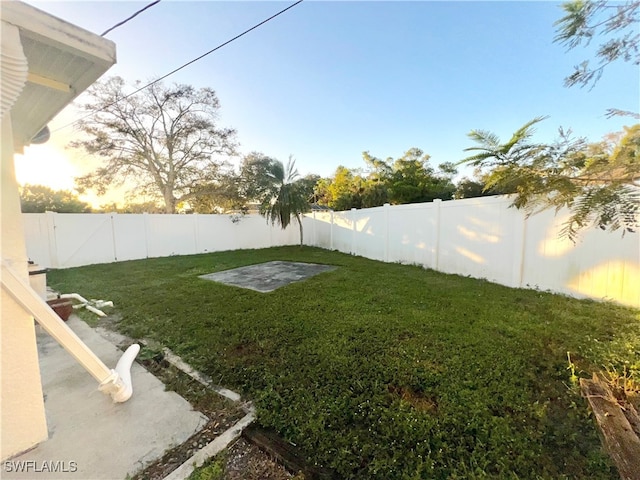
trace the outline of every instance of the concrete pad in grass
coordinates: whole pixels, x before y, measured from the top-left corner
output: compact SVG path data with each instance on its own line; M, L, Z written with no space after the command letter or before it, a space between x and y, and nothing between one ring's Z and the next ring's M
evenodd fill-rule
M282 261L273 261L264 263L248 266L200 276L200 278L214 281L228 285L251 289L263 293L270 292L291 283L301 281L324 272L335 270L337 267L329 265Z

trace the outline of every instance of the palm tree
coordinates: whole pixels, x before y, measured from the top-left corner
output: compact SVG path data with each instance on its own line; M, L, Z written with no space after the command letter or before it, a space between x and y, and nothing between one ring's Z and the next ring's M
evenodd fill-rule
M290 155L286 168L279 160L272 160L267 169L266 173L270 186L261 200L260 214L273 224L277 222L285 230L294 216L297 220L300 232L300 245L303 246L303 237L302 214L309 210L309 201L304 192L303 186L298 179L299 175L295 166L295 162Z
M528 142L534 133L534 126L549 117L537 117L528 122L516 131L508 142L502 144L498 136L493 133L483 130L472 130L468 135L470 139L476 142L478 146L466 148L465 151L474 151L479 152L459 162L459 164L464 163L469 163L475 166L490 166L512 164L517 163L530 158L538 153L541 149L541 145ZM488 160L494 159L492 162Z
M532 142L533 127L546 117L538 117L527 123L515 132L509 141L503 144L494 133L481 130L473 130L468 136L478 144L465 150L477 153L459 162L476 166L486 189L497 188L502 191L514 193L512 206L524 208L528 215L553 207L557 211L563 208L570 209L570 215L560 234L575 242L579 230L591 224L604 229L634 232L640 225L640 150L630 145L640 145L640 127L626 129L626 134L615 144L610 142L588 143L584 138L572 139L570 131L560 129L559 138L550 144Z

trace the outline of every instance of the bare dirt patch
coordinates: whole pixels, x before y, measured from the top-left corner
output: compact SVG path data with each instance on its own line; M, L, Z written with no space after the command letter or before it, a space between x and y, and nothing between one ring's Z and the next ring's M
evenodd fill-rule
M389 388L389 392L393 395L408 403L417 410L422 412L437 413L438 407L437 399L433 395L429 395L424 393L416 392L408 388L392 385Z

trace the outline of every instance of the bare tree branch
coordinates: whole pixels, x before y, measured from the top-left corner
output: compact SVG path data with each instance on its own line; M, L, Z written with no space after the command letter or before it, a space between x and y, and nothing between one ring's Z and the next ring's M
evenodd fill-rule
M103 194L111 185L121 185L129 181L148 187L153 186L156 194L164 199L166 213L176 212L177 199L191 195L191 188L201 180L210 179L211 172L218 168L222 157L236 154L235 130L217 128L217 120L220 104L215 92L208 88L196 89L188 85L165 86L158 83L132 97L125 98L127 86L121 77L114 77L97 83L88 92L92 102L81 106L86 111L104 110L88 119L79 122L79 129L85 136L82 140L71 142L70 147L84 149L87 153L104 159L104 164L92 173L76 179L79 187L83 189L92 188Z

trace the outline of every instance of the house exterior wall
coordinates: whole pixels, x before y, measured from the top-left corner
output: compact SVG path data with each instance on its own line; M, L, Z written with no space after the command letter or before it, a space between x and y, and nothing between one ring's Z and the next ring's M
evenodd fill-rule
M0 120L2 124L0 218L1 227L0 248L2 263L2 276L0 332L0 432L0 459L4 460L34 446L48 437L33 315L37 316L47 331L55 338L101 382L111 371L88 349L29 286L24 228L14 167L14 152L21 151L50 120L116 62L115 43L68 23L20 1L0 2L1 29L0 84L1 97Z
M0 293L1 310L0 331L0 433L0 459L4 460L34 446L48 437L35 334L34 320L3 288ZM19 199L18 185L15 179L13 152L13 139L10 114L6 113L2 121L1 192L0 217L1 231L0 244L2 260L11 266L28 283L27 258ZM3 23L3 29L8 27Z

